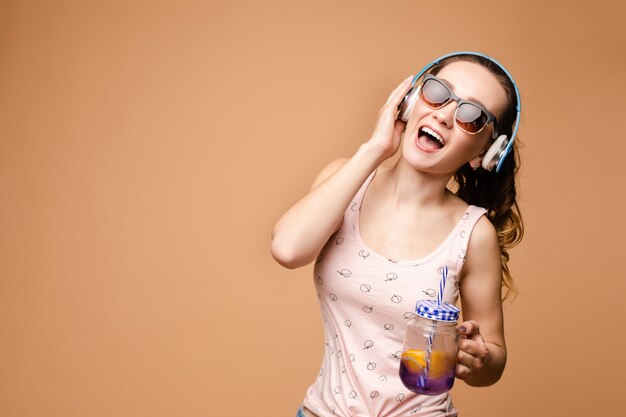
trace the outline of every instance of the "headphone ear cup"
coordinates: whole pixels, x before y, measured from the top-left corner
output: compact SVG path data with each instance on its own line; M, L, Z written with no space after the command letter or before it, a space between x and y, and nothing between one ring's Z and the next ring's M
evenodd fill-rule
M494 142L487 151L484 156L482 162L482 168L488 171L492 171L497 165L500 159L501 154L505 149L508 143L508 139L506 135L500 135Z
M399 113L397 118L405 122L407 122L417 100L419 92L421 86L416 87L412 87L407 93L404 97L399 106Z

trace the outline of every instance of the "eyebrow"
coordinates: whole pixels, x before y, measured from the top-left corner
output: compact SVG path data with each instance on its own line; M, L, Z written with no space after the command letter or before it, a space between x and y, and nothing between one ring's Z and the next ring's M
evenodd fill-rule
M473 101L479 104L484 108L487 109L487 106L478 99L474 97L470 96L469 95L466 99L466 100ZM454 85L450 82L447 80L443 78L438 78L441 80L445 83L452 89L454 89Z

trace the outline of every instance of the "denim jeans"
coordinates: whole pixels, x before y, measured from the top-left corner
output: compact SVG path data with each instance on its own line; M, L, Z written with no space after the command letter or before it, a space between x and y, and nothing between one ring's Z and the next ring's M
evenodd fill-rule
M302 408L301 406L298 410L296 417L306 417L304 413L303 412Z

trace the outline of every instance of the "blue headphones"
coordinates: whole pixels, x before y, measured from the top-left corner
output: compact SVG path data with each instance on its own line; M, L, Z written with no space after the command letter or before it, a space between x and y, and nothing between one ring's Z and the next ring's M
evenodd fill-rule
M468 55L478 56L487 59L497 65L507 75L514 87L517 100L516 108L517 114L512 134L510 139L505 135L500 135L494 142L486 152L482 162L482 167L491 172L495 166L495 171L499 172L506 157L510 152L514 142L519 126L521 115L521 102L518 87L511 75L504 66L494 59L486 55L476 52L464 51L447 54L438 58L427 65L412 79L412 85L428 70L442 61L450 57ZM410 89L401 103L400 108L399 118L407 122L418 96L419 87Z

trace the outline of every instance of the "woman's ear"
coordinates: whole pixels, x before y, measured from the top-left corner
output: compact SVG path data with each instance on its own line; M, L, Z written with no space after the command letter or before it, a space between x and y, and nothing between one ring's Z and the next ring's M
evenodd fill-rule
M473 170L476 170L481 167L483 158L485 152L482 152L482 153L469 161L469 164Z
M489 149L491 145L490 141L481 152L475 157L469 161L469 165L473 170L477 170L482 165L483 159L485 155Z

